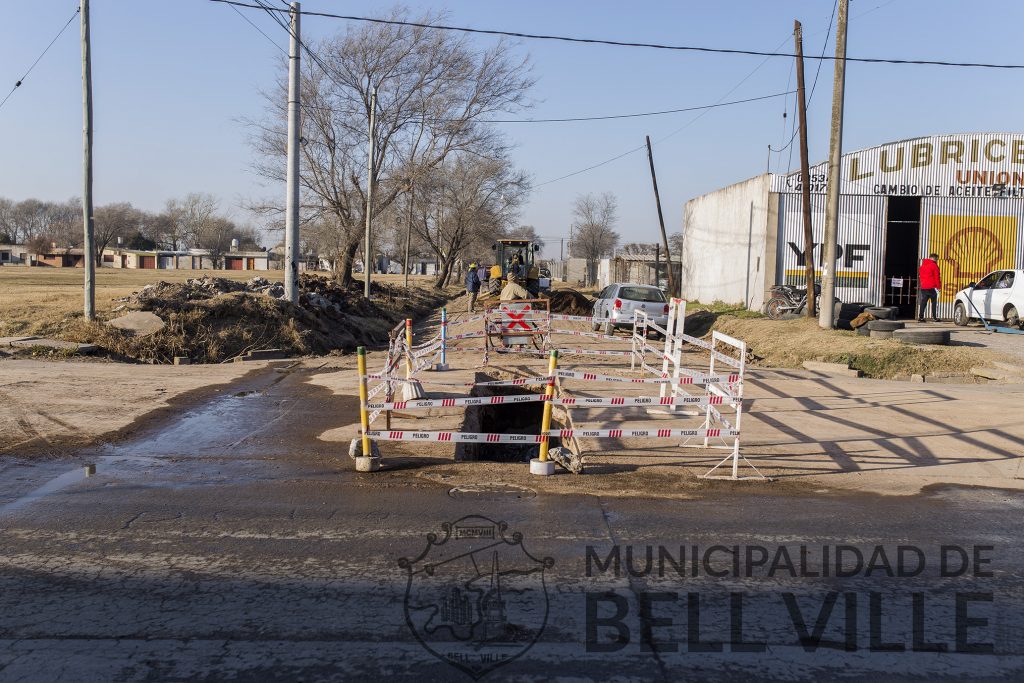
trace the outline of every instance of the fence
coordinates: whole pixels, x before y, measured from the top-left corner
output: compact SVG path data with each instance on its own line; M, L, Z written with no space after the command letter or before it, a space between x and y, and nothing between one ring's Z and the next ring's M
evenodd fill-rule
M714 331L710 342L685 334L685 300L671 299L666 327L660 326L640 310L634 314L632 333L628 339L605 334L557 328L555 322L605 323L607 318L553 314L535 301L517 302L520 306L501 305L457 322L461 325L482 323L480 329L449 335L447 316L443 314L440 332L423 344L413 345L411 321L394 327L383 371L371 375L360 369L361 422L364 436L380 441L431 441L459 443L540 444L538 460L546 463L550 436L565 439L596 438L682 438L681 447L729 450L728 454L701 478L723 478L714 472L729 462L732 472L724 478L741 479L739 469L741 459L756 472L756 478L765 478L740 452L746 343ZM479 406L517 405L543 403L540 434L509 434L470 432L398 430L391 428L391 411ZM448 345L482 336L485 365L489 353L521 353L549 355L548 374L532 377L481 382L446 382L435 377L417 379L417 373L430 363L423 360L433 353L444 360ZM618 406L665 410L678 419L697 417L702 420L697 426L643 429L550 429L552 405L568 410ZM511 396L462 396L437 399L394 400L394 386L419 381L440 386L456 387L545 385L545 392ZM659 385L659 396L572 397L556 395L555 384L567 381ZM558 368L558 358L565 354L629 355L631 370L640 370L639 378ZM551 349L552 337L560 335L589 337L630 343L630 350ZM709 356L707 370L685 367L682 354L690 347ZM535 344L533 349L496 348L491 340L499 335L516 339L520 345ZM383 413L387 415L387 428L373 432L368 427ZM663 336L662 349L652 345L647 337L652 330ZM404 380L393 373L404 358L406 367ZM647 361L651 354L662 361L660 369ZM384 388L387 392L383 401L370 401ZM369 388L370 380L380 383Z

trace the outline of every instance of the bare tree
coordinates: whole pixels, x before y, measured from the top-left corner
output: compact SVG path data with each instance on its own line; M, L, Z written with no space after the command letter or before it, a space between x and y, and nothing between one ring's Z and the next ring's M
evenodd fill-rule
M629 255L654 255L660 247L660 244L654 243L642 243L632 242L623 245L619 250L622 254Z
M456 269L456 262L466 256L475 261L483 251L489 251L495 237L505 232L515 219L517 211L529 191L529 184L525 174L515 169L507 158L490 158L458 153L428 181L421 183L422 192L418 201L419 215L413 227L420 239L430 247L440 263L440 269L434 286L440 289L449 283Z
M590 194L578 196L574 202L573 213L577 226L573 239L571 254L576 257L585 259L587 263L587 284L596 283L597 263L600 259L611 255L620 238L613 228L617 220L617 200L612 192L606 192L599 195Z
M165 210L166 220L160 223L164 231L159 241L168 249L175 250L199 246L199 236L210 227L209 222L214 220L219 204L218 200L212 195L204 193L190 193L181 199L171 199L167 201Z
M130 203L123 202L104 205L96 208L94 212L95 259L97 264L101 263L103 250L118 237L126 240L137 232L142 221L141 212L133 207Z
M532 85L525 61L514 60L505 42L480 52L463 36L419 26L376 24L364 24L332 39L310 46L317 58L304 60L301 183L304 196L303 209L308 218L323 218L319 228L338 232L329 242L335 256L336 271L346 285L351 281L351 265L360 246L365 221L367 184L375 183L373 217L379 216L403 193L438 166L453 152L496 153L505 147L496 131L482 122L491 114L518 110L526 104L526 93ZM286 140L284 82L268 97L270 118L259 125L254 147L264 156L256 170L273 180L284 180ZM366 156L372 91L376 90L375 157L369 172ZM431 24L441 17L428 15L417 19L416 24ZM408 19L407 10L393 10L391 18Z

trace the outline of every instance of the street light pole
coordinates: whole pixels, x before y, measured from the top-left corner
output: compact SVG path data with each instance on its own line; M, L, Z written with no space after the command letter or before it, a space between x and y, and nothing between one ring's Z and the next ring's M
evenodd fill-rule
M285 245L285 298L293 304L297 304L299 295L298 276L299 241L299 162L300 126L300 2L292 2L290 6L291 23L290 30L289 71L287 125L287 170Z
M83 108L83 224L84 316L86 320L95 320L95 250L93 204L93 165L92 161L93 141L93 118L91 64L91 47L89 13L89 0L81 0L80 9L82 60Z

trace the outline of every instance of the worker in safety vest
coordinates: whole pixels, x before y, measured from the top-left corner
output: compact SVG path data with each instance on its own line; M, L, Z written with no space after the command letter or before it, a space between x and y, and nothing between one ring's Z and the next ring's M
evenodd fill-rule
M499 297L500 301L508 301L520 299L529 299L529 292L517 282L519 279L515 273L509 273L508 278L508 282L502 290Z

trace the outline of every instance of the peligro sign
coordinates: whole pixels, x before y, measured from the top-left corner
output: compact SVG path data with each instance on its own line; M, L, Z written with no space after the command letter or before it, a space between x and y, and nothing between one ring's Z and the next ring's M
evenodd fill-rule
M965 134L909 139L843 155L841 194L857 195L968 197L1024 197L1024 134ZM786 175L775 175L772 179L772 192L798 192L802 190L801 175L799 171ZM828 164L822 163L810 168L810 188L812 193L826 193Z

